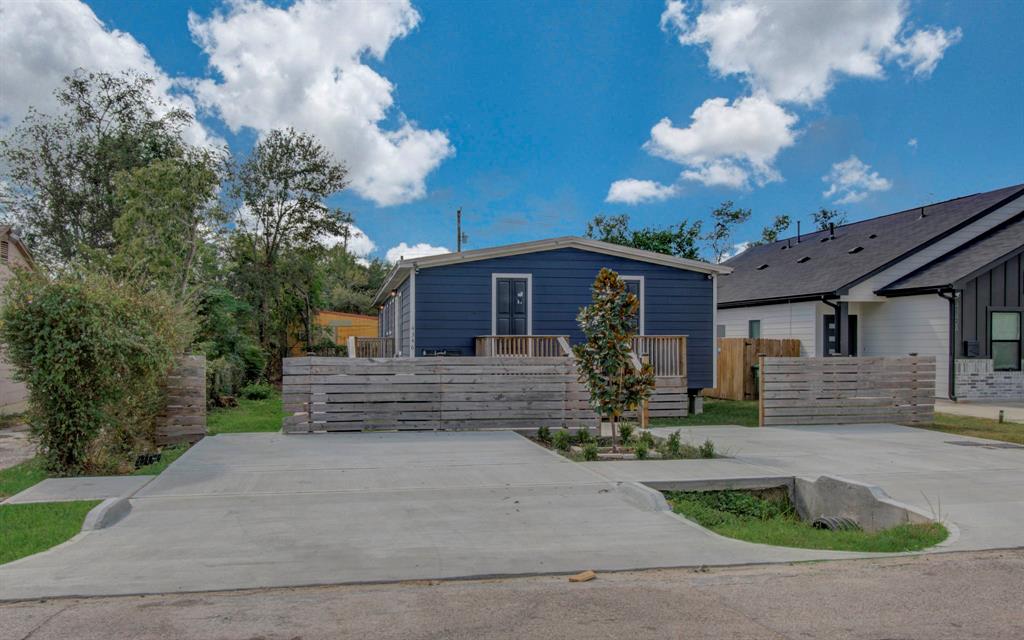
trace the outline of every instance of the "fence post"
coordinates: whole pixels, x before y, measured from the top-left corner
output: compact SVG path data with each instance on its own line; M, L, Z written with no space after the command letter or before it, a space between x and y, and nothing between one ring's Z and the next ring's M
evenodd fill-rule
M758 356L758 420L760 428L765 426L765 413L764 409L765 395L764 391L765 387L765 364L766 358L763 354Z
M356 340L355 336L349 336L347 339L347 349L349 358L356 358Z

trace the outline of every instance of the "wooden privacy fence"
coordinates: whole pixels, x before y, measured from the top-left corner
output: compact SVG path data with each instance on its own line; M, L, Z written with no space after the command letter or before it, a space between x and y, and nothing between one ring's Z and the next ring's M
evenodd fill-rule
M176 367L172 370L165 383L166 403L164 410L156 419L155 444L162 445L184 442L194 443L206 436L206 361L204 356L191 355L179 357Z
M390 358L396 356L395 341L393 337L371 337L349 336L347 343L347 355L351 358Z
M719 338L717 342L717 378L715 388L704 391L704 395L709 397L732 400L758 400L758 386L755 380L754 369L760 355L775 357L799 357L801 342L797 339L775 339Z
M632 347L634 352L639 355L647 354L655 371L655 375L661 377L681 377L685 380L687 372L687 335L665 335L663 336L633 336L632 341Z
M578 381L573 359L565 357L538 358L466 357L377 359L302 357L284 359L283 391L286 416L283 429L289 433L320 431L351 431L369 429L477 429L557 427L588 428L597 427L597 416L588 405L588 393Z
M794 358L790 357L761 357L759 420L760 426L812 424L887 423L916 424L933 422L936 366L934 356L911 356L894 358L872 357Z

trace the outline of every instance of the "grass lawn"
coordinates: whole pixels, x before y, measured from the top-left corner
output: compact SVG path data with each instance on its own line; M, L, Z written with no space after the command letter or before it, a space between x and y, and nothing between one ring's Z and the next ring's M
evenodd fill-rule
M239 406L235 408L214 409L209 412L207 417L208 435L225 433L262 432L272 432L281 430L284 415L280 393L275 391L271 397L261 400L250 400L241 398L238 400Z
M0 500L5 499L22 491L34 485L48 477L40 458L36 457L0 471Z
M758 410L756 401L738 401L705 399L703 413L682 418L656 418L651 420L651 426L658 427L681 426L737 425L754 427L758 426Z
M3 543L0 547L0 565L47 549L64 542L80 532L84 520L87 514L100 501L74 501L68 502L0 505L0 529L3 533Z
M867 552L900 552L921 550L941 542L949 535L943 524L903 525L873 533L861 531L832 531L815 528L800 519L788 500L767 500L742 491L714 491L710 492L666 492L666 497L675 512L721 535L750 542L789 547Z
M176 444L165 446L161 451L161 457L159 461L139 468L134 471L131 475L158 475L188 450L189 444Z
M980 418L936 413L934 424L922 427L961 436L967 436L997 440L1024 445L1024 424L1012 423L1000 423L995 420Z

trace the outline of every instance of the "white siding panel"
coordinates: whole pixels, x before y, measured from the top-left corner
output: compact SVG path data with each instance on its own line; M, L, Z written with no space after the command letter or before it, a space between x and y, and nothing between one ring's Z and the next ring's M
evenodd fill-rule
M1024 197L1020 197L996 210L970 225L909 256L904 260L856 285L841 299L852 301L859 300L863 301L879 299L874 292L951 251L1016 215L1024 211Z
M949 347L948 302L935 294L929 295L901 297L887 299L883 302L857 304L850 313L857 313L860 332L860 354L866 356L903 356L911 353L936 356L936 394L941 397L948 396L948 359Z
M816 356L818 328L818 302L799 302L797 303L756 306L740 308L718 309L717 325L726 325L725 337L748 337L748 321L753 320L760 320L761 338L793 338L801 340L801 356L809 357Z

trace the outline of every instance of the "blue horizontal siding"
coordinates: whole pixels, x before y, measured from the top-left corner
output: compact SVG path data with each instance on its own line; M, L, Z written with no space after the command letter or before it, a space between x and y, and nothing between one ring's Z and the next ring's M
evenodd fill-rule
M691 387L712 387L713 330L712 282L706 274L570 248L421 269L416 276L416 350L456 349L467 355L473 354L475 336L491 334L491 273L532 273L533 291L533 334L538 335L568 335L573 343L585 340L575 321L579 309L591 302L590 287L601 267L609 267L624 276L645 276L645 334L650 335L688 335L689 383Z

